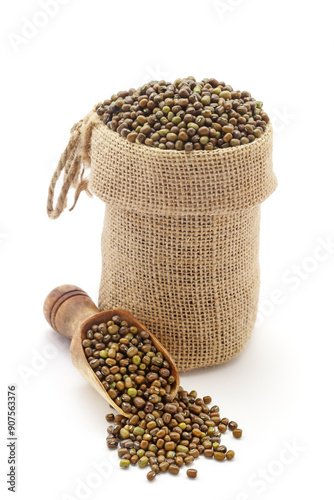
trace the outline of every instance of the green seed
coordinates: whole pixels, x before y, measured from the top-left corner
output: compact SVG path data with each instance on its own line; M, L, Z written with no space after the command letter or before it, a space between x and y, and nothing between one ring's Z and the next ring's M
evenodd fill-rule
M211 99L210 96L206 95L204 96L203 96L201 100L202 104L207 105L209 105L211 103Z
M128 468L130 465L130 460L122 459L120 461L120 467L124 469Z
M143 436L145 432L145 430L141 427L135 427L133 431L133 434L136 436Z
M137 389L133 388L129 388L127 392L130 397L134 397L137 396Z
M149 460L148 457L144 456L143 457L142 456L138 462L138 466L141 468L143 468L147 466Z
M138 457L140 458L144 456L145 454L145 450L141 449L140 448L137 452Z
M105 359L108 358L108 351L104 350L101 350L99 354L100 354L100 357Z
M170 107L168 106L164 106L162 109L162 110L164 114L168 114L170 111Z
M133 356L132 360L133 364L138 365L142 364L141 363L141 359L140 356L136 355L134 356Z
M192 122L190 122L187 124L187 128L192 128L196 130L196 132L199 128L199 127L196 123Z
M225 99L229 99L231 98L231 94L230 92L226 90L227 91L222 91L219 96Z
M201 93L201 87L197 86L196 85L193 89L193 92L197 93Z
M120 431L120 436L124 439L125 439L129 438L130 434L128 430L124 428L123 427Z

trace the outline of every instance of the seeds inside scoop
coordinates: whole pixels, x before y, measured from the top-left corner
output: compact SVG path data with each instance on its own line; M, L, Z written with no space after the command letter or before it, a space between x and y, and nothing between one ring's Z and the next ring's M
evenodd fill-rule
M221 417L219 407L215 405L210 408L207 403L211 402L210 396L199 398L196 391L187 392L181 387L173 400L170 394L175 378L171 375L169 363L153 344L147 332L138 330L135 326L129 324L118 316L114 316L109 322L95 325L88 330L82 343L88 362L110 396L125 412L131 414L130 419L119 415L107 414L106 420L111 423L108 427L107 446L111 449L118 449L121 469L137 464L141 468L151 467L151 471L146 476L150 482L160 473L168 471L175 476L183 465L191 465L193 461L201 455L220 461L231 460L235 452L220 444L222 432L231 429L236 437L241 437L242 432L234 421ZM188 469L188 477L194 478L197 474L196 469Z
M161 402L161 398L170 393L176 378L171 374L170 365L161 352L156 349L147 331L140 331L134 326L129 325L118 316L115 316L105 324L94 325L86 333L86 338L82 343L88 362L101 382L108 394L123 411L127 413L135 414L142 408L153 410L155 404Z
M212 78L207 78L197 82L192 76L184 79L177 79L174 83L163 81L152 81L138 88L119 92L95 106L95 111L103 120L105 124L130 142L166 150L189 151L196 150L209 150L233 147L250 143L260 137L265 132L269 117L263 110L261 101L256 101L248 91L234 91L231 86Z

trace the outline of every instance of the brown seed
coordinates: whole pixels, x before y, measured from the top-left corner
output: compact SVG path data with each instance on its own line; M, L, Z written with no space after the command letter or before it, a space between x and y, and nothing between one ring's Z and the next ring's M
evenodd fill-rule
M150 458L150 462L152 471L154 471L156 474L160 472L160 470L159 466L156 462L154 463L151 461L155 459Z
M214 458L218 461L223 461L225 458L225 454L221 452L215 452L214 454Z
M179 468L177 465L173 464L172 463L169 467L168 471L172 474L175 475L179 474L180 469Z
M166 442L165 446L165 450L168 451L173 451L176 447L176 443L172 441L168 441L170 442Z
M169 141L176 142L178 138L178 136L176 134L172 133L168 133L166 137L167 141Z
M178 442L180 439L180 434L177 432L171 432L169 435L170 439L173 441Z
M197 471L198 470L194 469L191 468L187 470L187 476L192 479L197 477Z
M171 414L175 414L177 412L177 408L176 405L168 403L164 406L164 411Z
M144 407L146 405L146 401L142 398L137 396L133 400L133 404L134 404L136 408L140 409Z
M212 447L212 443L210 439L210 438L206 439L202 442L202 444L205 450L206 449L211 449Z
M195 459L198 458L199 454L200 454L198 450L199 449L192 449L191 451L190 449L189 455L194 457Z
M228 424L228 426L230 430L234 430L234 429L238 428L238 424L234 421L230 421Z
M202 435L202 431L201 433L200 429L197 428L193 428L192 433L195 437L201 437Z
M117 395L117 391L113 389L111 389L108 391L108 395L109 395L111 399L115 399Z
M218 427L219 432L224 433L226 432L227 428L227 426L223 424L219 424Z
M205 127L200 127L198 130L198 134L201 136L208 136L209 134L209 130L208 128L204 126Z
M182 130L180 130L178 137L181 141L186 142L189 138L188 134L187 133L183 128Z
M209 396L205 396L204 398L203 396L203 402L206 404L210 404L212 400L213 399Z
M108 448L112 449L116 449L118 447L118 443L117 439L107 439L107 444Z
M228 450L230 451L227 451L226 455L226 459L228 460L232 460L234 458L235 454L236 453L232 450Z
M212 449L205 449L203 454L205 454L203 455L207 458L212 458L214 454L214 450Z
M150 481L153 481L154 480L156 476L156 472L155 472L152 470L148 472L146 477L148 477L146 478Z
M236 428L237 429L233 429L233 436L236 438L241 438L242 434L242 429Z
M134 143L136 140L138 135L139 134L134 131L132 132L130 132L127 136L127 140L130 142Z
M160 463L159 466L161 472L166 472L169 468L170 464L168 462L164 461Z
M127 448L119 448L118 451L118 456L121 458L128 453L128 452Z
M190 94L190 88L189 91L187 89L183 88L179 90L179 96L182 98L188 98Z

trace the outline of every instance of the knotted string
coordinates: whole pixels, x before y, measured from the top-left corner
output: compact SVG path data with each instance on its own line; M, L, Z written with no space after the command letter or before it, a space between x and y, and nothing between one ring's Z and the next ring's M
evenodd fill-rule
M85 170L89 167L89 145L93 126L92 113L90 113L82 120L81 120L72 127L69 142L59 161L58 165L51 180L48 193L47 208L48 216L53 219L58 218L67 206L67 198L68 192L71 187L75 188L74 202L70 210L74 208L82 191L85 191L90 197L92 195L88 188L89 179L84 177ZM55 207L54 206L54 194L56 185L60 177L62 172L64 172L62 185Z

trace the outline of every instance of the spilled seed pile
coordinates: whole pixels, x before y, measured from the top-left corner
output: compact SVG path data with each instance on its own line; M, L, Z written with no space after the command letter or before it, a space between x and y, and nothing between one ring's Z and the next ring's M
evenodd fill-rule
M133 88L127 91L121 91L102 102L98 103L95 108L96 113L101 116L105 124L132 143L136 143L165 150L191 151L196 150L211 150L219 148L228 148L248 144L260 137L265 132L269 117L263 110L261 101L256 101L248 91L233 90L231 86L212 78L197 82L193 76L183 79L177 79L174 83L163 81L152 81L137 89Z
M85 354L91 367L109 395L122 410L129 414L129 418L111 413L105 416L110 424L108 428L107 446L112 449L118 449L121 469L138 464L140 468L151 467L146 478L152 482L159 473L168 472L177 475L183 465L188 466L200 455L220 461L233 459L234 451L221 444L221 435L230 429L236 439L243 435L236 422L221 417L218 405L209 407L211 396L198 398L196 391L187 392L181 386L173 400L171 395L175 382L168 362L152 343L150 336L147 331L138 331L137 326L130 325L119 316L113 316L109 322L94 326L86 332L86 337L82 343ZM187 469L187 476L192 479L197 477L197 469Z

